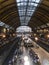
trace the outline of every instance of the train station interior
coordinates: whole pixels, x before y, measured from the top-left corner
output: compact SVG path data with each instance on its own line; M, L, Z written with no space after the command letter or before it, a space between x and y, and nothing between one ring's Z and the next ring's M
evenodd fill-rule
M49 65L49 0L0 0L0 65Z

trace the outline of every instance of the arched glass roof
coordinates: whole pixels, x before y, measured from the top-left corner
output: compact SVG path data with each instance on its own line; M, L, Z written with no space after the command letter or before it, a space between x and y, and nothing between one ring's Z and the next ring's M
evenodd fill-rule
M0 21L0 26L4 26L6 28L11 28L12 30L12 27Z
M21 25L28 25L28 23L31 17L35 10L37 6L40 1L41 0L16 0L18 8L19 15L20 19Z
M19 26L16 30L16 32L32 32L32 28L28 26Z

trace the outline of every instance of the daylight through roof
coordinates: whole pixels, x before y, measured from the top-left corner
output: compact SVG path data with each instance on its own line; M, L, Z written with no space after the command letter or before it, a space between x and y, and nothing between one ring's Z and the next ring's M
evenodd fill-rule
M41 1L39 0L16 0L18 8L19 15L20 19L21 25L28 25L28 23L31 18L31 17L36 9L36 7L37 7L39 2Z

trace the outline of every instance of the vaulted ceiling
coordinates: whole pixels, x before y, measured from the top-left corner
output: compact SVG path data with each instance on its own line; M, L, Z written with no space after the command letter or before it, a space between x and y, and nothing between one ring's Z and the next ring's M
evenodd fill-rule
M0 0L0 21L1 21L15 28L19 26L20 24L18 12L16 2L15 0Z
M49 0L42 0L42 1L39 5L34 13L34 15L32 16L30 21L29 24L32 28L36 27L36 28L41 26L42 25L46 25L46 27L48 22L49 24Z
M1 21L15 28L18 28L16 27L20 26L21 23L20 22L19 14L18 13L18 9L17 5L16 0L0 0L0 21ZM38 7L37 6L36 10L32 16L28 24L30 27L35 28L36 26L36 28L41 26L42 25L46 25L46 27L48 22L49 24L49 0L42 0Z

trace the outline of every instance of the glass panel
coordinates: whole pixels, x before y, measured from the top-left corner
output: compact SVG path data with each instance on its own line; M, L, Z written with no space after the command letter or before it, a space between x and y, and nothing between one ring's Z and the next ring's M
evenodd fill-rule
M9 28L10 26L0 21L0 26L4 26L5 28Z
M25 7L26 5L28 4L24 2Z
M27 12L27 14L30 14L32 12Z
M25 12L19 12L20 15L25 15Z
M22 1L24 0L20 0Z
M20 20L24 20L24 17L20 17Z
M21 26L17 28L16 31L19 32L32 32L32 28L31 28L27 26Z
M26 16L23 14L19 14L20 18L22 16Z
M30 18L30 17L26 17L26 21L31 19Z
M29 2L32 2L32 0L29 0Z
M33 12L34 10L35 9L31 10L28 9L27 12Z
M18 11L21 12L25 12L26 10L25 8L24 10L22 9Z
M15 0L18 2L20 2L20 0Z
M34 6L37 6L39 4L34 4Z
M20 6L20 3L17 3L17 6Z
M23 0L26 1L28 0Z
M18 8L19 15L20 17L20 21L22 25L27 25L29 21L35 10L37 6L40 1L41 0L16 0ZM18 2L19 2L19 3L18 4ZM22 22L23 22L23 23L22 24Z
M37 3L41 2L39 1L41 0L36 0Z
M4 24L4 23L0 21L0 26L3 26Z
M23 2L20 3L22 7L24 4Z
M34 2L36 2L36 0L31 0Z

